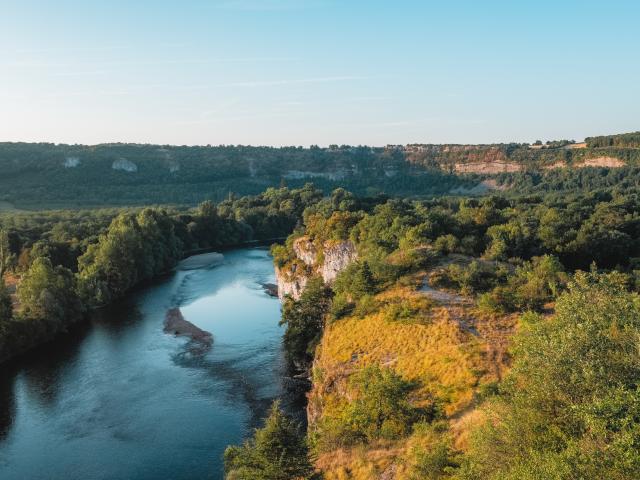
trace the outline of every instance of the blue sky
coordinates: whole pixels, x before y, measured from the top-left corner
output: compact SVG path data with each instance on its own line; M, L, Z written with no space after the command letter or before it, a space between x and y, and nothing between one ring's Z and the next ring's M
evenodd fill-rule
M426 143L465 143L567 138L581 139L589 135L640 130L640 2L631 1L411 1L351 0L67 1L0 0L0 141L46 141L72 143L141 142L176 144L241 144L270 145Z

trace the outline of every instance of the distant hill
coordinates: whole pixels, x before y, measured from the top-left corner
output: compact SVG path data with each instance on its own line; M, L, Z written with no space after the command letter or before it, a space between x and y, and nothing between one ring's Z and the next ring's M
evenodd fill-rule
M552 171L576 170L586 167L603 167L607 169L634 168L640 164L640 133L587 138L583 145L567 141L533 144L455 145L415 145L376 147L332 146L328 148L221 146L182 146L135 144L103 144L94 146L41 143L0 143L0 201L21 208L45 208L153 204L194 204L206 199L220 200L232 195L254 194L279 185L298 186L310 181L327 192L340 186L360 194L381 193L406 196L428 196L455 193L482 193L489 189L538 184L541 179L527 181L528 176L551 175Z

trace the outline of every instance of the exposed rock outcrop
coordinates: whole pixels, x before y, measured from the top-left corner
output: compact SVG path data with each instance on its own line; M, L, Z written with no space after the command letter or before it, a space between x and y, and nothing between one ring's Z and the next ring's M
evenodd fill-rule
M523 167L522 165L514 162L498 161L488 161L484 162L462 163L455 163L454 168L455 172L464 173L491 174L517 172L521 171Z
M340 272L350 264L357 259L357 250L351 241L325 241L320 252L316 245L310 238L305 236L295 240L293 244L293 250L298 261L280 268L276 266L276 275L278 286L278 296L282 299L286 296L290 296L295 299L299 298L312 275L320 275L325 283L332 283Z
M66 168L74 168L79 166L81 162L79 158L77 157L66 157L64 163L63 161L63 166Z
M589 158L585 160L581 163L576 166L581 167L597 167L618 168L626 166L625 162L617 158L612 157L600 156L602 157Z
M117 170L133 173L137 172L138 168L136 164L124 158L119 158L121 159L115 160L112 164L112 169Z
M278 287L276 284L268 283L263 283L262 285L264 292L270 296L274 297L278 297Z
M282 300L287 296L289 296L295 299L299 299L311 275L306 272L302 273L298 272L298 264L294 264L290 267L280 268L276 266L275 271L277 282L278 297Z

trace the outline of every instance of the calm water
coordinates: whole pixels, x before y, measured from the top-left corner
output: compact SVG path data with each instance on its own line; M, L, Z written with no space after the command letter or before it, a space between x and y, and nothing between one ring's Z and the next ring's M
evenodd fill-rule
M0 480L49 479L146 479L161 480L222 478L222 453L228 444L240 442L258 423L273 398L280 395L282 387L281 330L279 326L279 301L263 293L260 282L274 282L273 265L265 249L249 249L226 252L224 264L215 268L178 273L135 294L125 302L98 314L89 323L54 345L39 350L17 364L0 370ZM192 353L187 340L163 334L164 313L171 307L180 307L185 318L214 335L213 349L203 354Z

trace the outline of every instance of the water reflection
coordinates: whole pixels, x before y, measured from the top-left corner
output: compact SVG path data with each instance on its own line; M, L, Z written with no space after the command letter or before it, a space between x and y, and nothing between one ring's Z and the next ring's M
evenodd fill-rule
M0 441L2 441L6 436L12 425L16 409L16 404L14 396L14 390L15 376L11 374L0 377Z
M283 392L278 301L263 293L260 282L273 281L273 267L265 250L228 251L224 264L216 269L180 272L137 292L128 300L96 314L90 322L73 330L68 336L25 357L0 371L0 477L4 480L32 478L66 479L185 479L222 477L222 453L228 444L240 442L259 422L272 400ZM187 339L162 333L165 312L178 306L188 321L213 334L215 343L209 352L193 352Z

